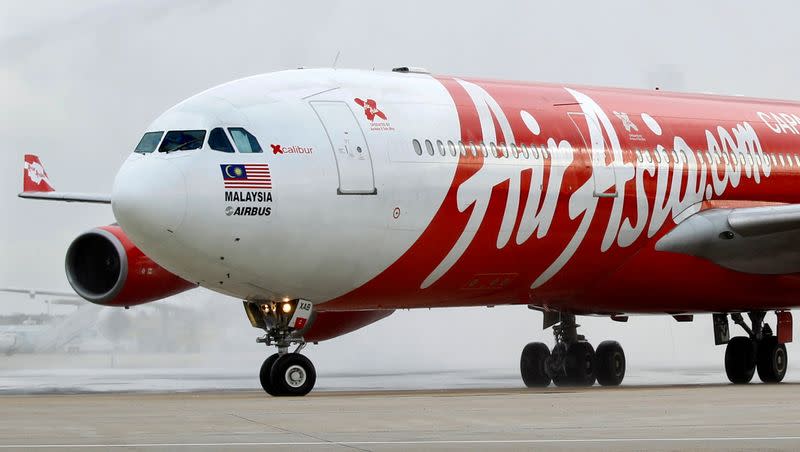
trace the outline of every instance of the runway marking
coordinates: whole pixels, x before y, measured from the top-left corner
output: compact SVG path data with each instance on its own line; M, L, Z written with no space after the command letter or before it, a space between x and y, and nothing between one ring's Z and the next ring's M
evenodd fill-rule
M33 449L84 448L124 448L205 447L234 447L279 446L329 446L334 445L349 446L406 445L438 445L523 444L568 443L616 443L639 442L720 442L743 441L800 441L800 436L780 436L778 437L698 437L676 438L587 438L565 439L530 439L508 440L409 440L387 441L324 441L302 442L228 442L206 443L144 443L110 444L30 444L0 445L0 449L28 448Z

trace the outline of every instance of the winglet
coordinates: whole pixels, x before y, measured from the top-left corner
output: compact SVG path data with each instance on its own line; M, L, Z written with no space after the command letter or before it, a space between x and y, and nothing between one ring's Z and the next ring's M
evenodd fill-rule
M23 185L23 192L51 192L55 191L50 182L46 172L38 156L31 154L27 154L24 156Z

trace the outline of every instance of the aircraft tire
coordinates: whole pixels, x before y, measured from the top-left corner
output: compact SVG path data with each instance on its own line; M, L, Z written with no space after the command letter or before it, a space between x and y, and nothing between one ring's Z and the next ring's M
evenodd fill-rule
M550 356L550 351L546 344L538 342L528 343L523 349L520 358L520 370L523 382L528 388L537 387L545 387L550 384L551 379L546 370L546 364L547 360Z
M306 356L296 353L287 353L277 359L272 368L270 374L270 380L273 388L277 391L279 396L303 396L309 393L313 389L316 379L316 372L312 362Z
M758 342L757 351L757 372L761 381L765 383L778 383L782 381L786 373L788 360L785 344L779 344L776 336L767 336Z
M570 344L567 353L565 365L566 375L559 375L553 376L553 382L558 386L592 386L596 380L596 361L594 349L589 342L582 341Z
M626 361L624 351L620 344L615 341L605 341L600 343L596 350L595 355L597 366L597 381L600 385L607 386L616 386L620 385L624 378L626 369Z
M736 384L745 384L751 381L755 371L756 365L756 349L754 341L748 337L742 336L731 338L728 343L725 354L725 366L726 374L730 382Z
M592 386L596 380L596 371L597 369L595 351L592 345L588 342L578 342L571 345L568 351L567 363L568 373L572 375L570 379L576 386Z
M273 396L279 395L278 394L271 382L271 371L274 364L280 356L277 352L267 358L263 363L261 367L259 376L261 385L265 392L270 395Z

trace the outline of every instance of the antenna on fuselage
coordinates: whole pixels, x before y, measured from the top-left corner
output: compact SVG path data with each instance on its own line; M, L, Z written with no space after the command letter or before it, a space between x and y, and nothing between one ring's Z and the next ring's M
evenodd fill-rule
M337 53L334 59L332 66L333 69L336 69L336 66L340 56L341 51L337 51Z

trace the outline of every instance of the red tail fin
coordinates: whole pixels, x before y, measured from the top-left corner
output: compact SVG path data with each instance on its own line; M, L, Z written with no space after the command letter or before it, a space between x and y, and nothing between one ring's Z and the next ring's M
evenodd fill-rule
M50 192L55 191L50 182L46 172L38 156L30 154L24 156L23 185L23 192Z

